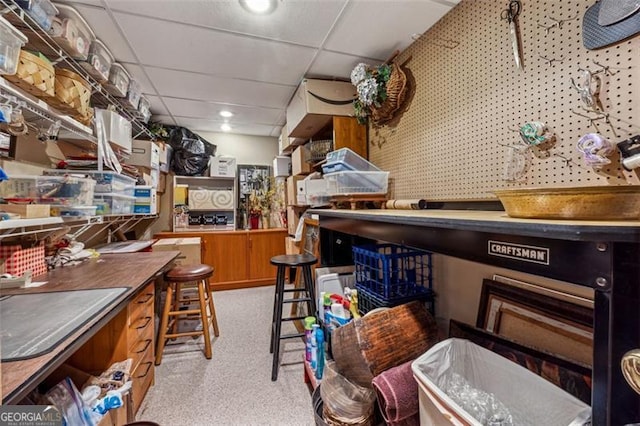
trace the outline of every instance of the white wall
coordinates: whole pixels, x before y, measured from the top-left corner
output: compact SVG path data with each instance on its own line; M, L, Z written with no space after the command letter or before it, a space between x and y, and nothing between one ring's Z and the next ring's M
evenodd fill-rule
M221 155L235 157L238 164L267 165L273 166L273 158L278 155L278 139L273 137L237 135L226 133L218 133L196 132L206 140L217 146L216 155Z

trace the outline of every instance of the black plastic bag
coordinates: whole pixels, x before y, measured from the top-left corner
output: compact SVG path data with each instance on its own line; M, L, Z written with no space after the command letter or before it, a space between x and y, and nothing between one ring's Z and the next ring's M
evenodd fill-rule
M177 127L172 130L169 139L169 144L174 150L171 168L177 175L190 176L197 176L202 175L206 172L209 162L210 156L215 155L216 145L211 144L198 135L183 127Z

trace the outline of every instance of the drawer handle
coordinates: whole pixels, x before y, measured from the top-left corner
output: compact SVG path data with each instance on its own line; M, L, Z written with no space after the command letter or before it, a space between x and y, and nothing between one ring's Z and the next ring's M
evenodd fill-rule
M135 376L133 377L139 379L146 377L148 374L153 364L154 363L149 361L147 362L142 363L139 365L147 365L147 368L144 374Z
M139 326L134 327L137 329L143 329L147 327L152 319L152 317L151 316L147 316L145 317L140 319L139 321L144 321L144 324Z
M152 339L147 339L143 341L145 342L145 344L143 348L141 350L135 351L133 352L136 353L141 353L145 352L151 343L152 341Z
M147 297L143 300L139 300L135 303L141 304L145 304L151 300L152 298L153 300L154 294L152 293L147 293L146 295Z

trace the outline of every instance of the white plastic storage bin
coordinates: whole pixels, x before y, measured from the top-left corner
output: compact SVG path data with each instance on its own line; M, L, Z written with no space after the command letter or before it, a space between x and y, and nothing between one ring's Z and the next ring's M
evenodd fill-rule
M327 153L326 162L322 167L324 173L329 173L341 171L380 171L380 169L348 148L341 148L341 149Z
M130 79L126 97L125 102L126 107L133 110L137 110L138 108L142 92L141 93L141 88L138 82L133 79Z
M106 193L113 193L130 196L134 196L134 192L136 183L135 179L128 176L111 171L75 170L74 171L66 170L54 170L46 170L44 174L51 175L68 175L82 177L87 177L93 179L96 183L94 191L95 194Z
M52 216L69 217L88 217L95 216L97 207L95 206L72 206L52 205L50 210Z
M151 202L151 196L155 193L155 189L151 186L145 185L138 185L140 186L135 186L134 191L134 195L136 198L136 203Z
M149 119L151 118L150 103L144 96L141 96L139 102L138 109L141 119L144 123L148 123Z
M81 16L75 8L65 5L57 5L59 13L57 17L53 19L53 23L49 32L55 41L74 59L83 61L87 60L91 44L96 37L87 22Z
M53 19L58 13L58 9L48 0L17 0L18 5L25 10L26 14L30 17L42 28L48 32L51 28Z
M25 45L27 41L27 37L19 31L8 22L4 18L0 17L0 74L7 74L11 75L16 73L20 51L21 47Z
M523 367L497 354L464 339L451 338L435 345L412 363L412 370L419 388L420 425L465 425L479 426L492 423L486 419L477 419L482 414L488 411L471 414L472 408L463 409L464 400L458 398L473 392L472 404L467 405L478 407L482 405L479 400L481 394L490 394L505 407L512 418L512 423L504 422L497 424L561 426L570 426L590 425L591 415L591 407L546 380Z
M97 206L96 214L101 215L128 214L132 214L135 201L135 197L112 193L110 194L96 194L93 200L93 204Z
M97 108L95 109L96 121L102 119L106 136L108 141L123 149L125 152L130 153L132 146L132 126L130 121L115 112Z
M0 185L2 196L6 199L15 199L19 201L25 202L29 201L42 204L56 204L68 206L87 206L92 205L95 185L95 181L91 179L71 176L36 176L24 175L22 176L10 176L9 180L2 182Z
M343 171L323 175L327 182L327 192L331 195L356 194L386 194L388 190L388 182L389 172L379 171L364 172L358 171Z
M126 97L130 81L130 76L121 64L113 62L111 66L109 73L108 81L105 85L106 90L111 94L118 97Z
M81 62L81 64L86 71L100 83L104 83L108 82L110 69L114 59L113 56L106 46L101 41L96 39L91 44L88 56L86 61Z

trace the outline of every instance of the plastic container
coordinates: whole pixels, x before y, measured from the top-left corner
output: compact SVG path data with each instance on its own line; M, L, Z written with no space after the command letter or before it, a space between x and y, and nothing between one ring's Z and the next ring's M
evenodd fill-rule
M134 195L136 198L136 203L150 203L152 197L155 190L154 187L147 185L139 185L134 187Z
M110 194L96 194L93 200L93 204L97 206L97 214L100 215L128 214L132 214L134 210L135 197L112 193Z
M19 31L8 22L4 18L0 17L0 74L7 74L11 75L15 74L17 70L19 57L21 48L27 41L27 37Z
M2 196L6 199L13 199L20 202L33 202L43 204L54 204L68 206L87 206L92 205L95 185L95 181L91 179L68 176L24 176L11 176L10 179L0 184Z
M68 175L80 177L87 177L93 179L96 183L94 191L95 194L114 193L121 195L134 196L134 192L136 187L136 180L128 176L111 171L77 170L61 170L53 169L43 172L47 175Z
M130 77L128 73L122 65L114 62L110 67L108 81L105 85L106 90L111 94L118 97L126 97L130 81Z
M143 96L141 96L138 107L138 111L141 117L141 120L145 123L147 123L151 117L150 104L150 102Z
M326 162L322 167L324 173L331 173L341 171L380 171L380 169L348 148L342 148L338 150L330 152L326 156Z
M432 287L432 253L411 249L393 244L373 244L375 245L357 246L352 247L353 256L355 267L355 280L357 289L366 289L385 301L391 302L399 300L406 301L408 297L426 294Z
M330 195L353 194L386 194L388 190L388 184L389 172L379 171L363 172L365 171L343 171L333 173L325 174L324 177L327 182L327 191Z
M59 13L53 20L49 33L56 42L74 59L84 61L88 59L90 47L95 37L93 32L87 22L82 17L77 10L70 6L64 5L57 5Z
M87 60L81 63L82 67L93 77L100 83L105 83L109 80L110 69L114 60L113 56L104 43L96 39L91 44Z
M30 17L42 28L46 31L49 31L52 26L52 22L54 18L58 13L58 9L48 0L16 0L17 4L26 11L26 14Z
M141 88L138 82L134 79L130 79L125 100L125 106L130 109L137 110L139 105L140 100L142 93Z
M482 422L469 411L481 407L482 393L490 394L504 406L513 419L512 424L523 425L570 425L575 426L591 424L591 410L589 406L550 382L504 357L464 339L451 338L436 344L412 363L412 371L418 385L420 424L444 425L449 424L479 426L483 424L508 424L488 421ZM461 406L462 400L457 399L455 391L462 388L474 394L467 410ZM469 388L451 386L453 375L461 377Z
M390 308L404 304L415 300L424 301L428 310L433 314L433 299L434 293L430 289L418 286L411 286L407 289L409 290L407 295L403 297L396 297L392 299L384 299L377 294L360 285L356 284L356 288L358 292L358 310L361 315L364 315L378 308Z
M96 206L71 206L51 205L51 216L70 217L88 217L95 216L97 208Z
M133 209L133 213L136 214L155 214L155 212L152 205L150 204L135 204Z

